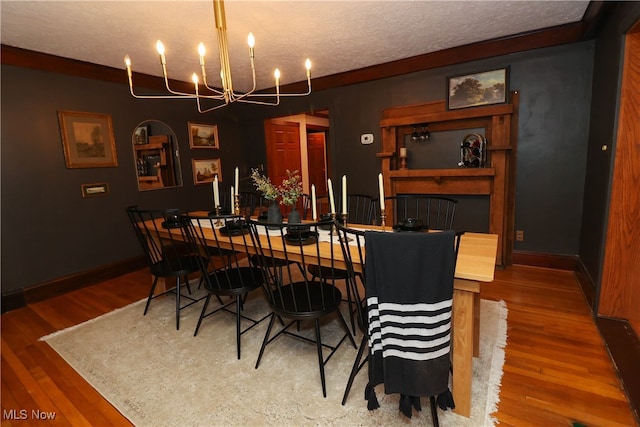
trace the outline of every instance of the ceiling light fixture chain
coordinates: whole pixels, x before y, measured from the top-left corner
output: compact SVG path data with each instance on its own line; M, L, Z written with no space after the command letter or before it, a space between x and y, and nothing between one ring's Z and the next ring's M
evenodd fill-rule
M307 58L305 63L308 91L304 93L280 93L280 71L277 67L274 72L275 84L275 93L256 92L256 73L254 59L254 52L255 38L250 32L247 39L252 77L252 89L246 92L234 92L232 79L227 34L226 19L223 0L213 0L214 18L217 35L220 65L221 90L210 86L207 80L204 57L206 53L206 49L203 43L199 43L198 50L201 71L202 84L208 92L204 94L200 92L200 80L196 73L191 76L194 84L194 93L179 92L170 88L164 46L159 39L156 44L156 49L159 55L166 89L171 95L139 95L134 92L133 84L131 60L127 54L124 59L127 72L130 90L133 97L143 99L195 99L200 113L205 113L225 106L235 102L241 102L274 106L280 104L280 97L291 96L305 96L311 94L311 79L310 75L311 61ZM221 103L211 108L203 109L200 100L208 100L221 101Z

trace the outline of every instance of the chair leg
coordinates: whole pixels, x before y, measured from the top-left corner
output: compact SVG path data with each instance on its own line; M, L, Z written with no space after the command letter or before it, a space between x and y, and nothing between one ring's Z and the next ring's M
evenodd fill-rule
M324 366L324 361L322 349L322 345L320 331L319 319L317 317L314 321L316 342L318 358L321 380L323 395L326 399L326 386Z
M342 401L342 405L345 405L352 386L354 380L359 371L361 370L368 357L361 361L365 351L368 347L367 335L363 334L363 337L349 377L348 381L343 397Z
M436 404L436 398L435 396L431 396L429 397L431 410L432 422L434 427L439 427L439 423Z
M210 302L211 294L208 294L205 300L205 302L199 318L197 324L194 334L194 338L196 336L198 332L201 325L202 321L205 316L206 311Z
M258 367L269 339L270 334L275 318L275 313L271 313L270 316L271 316L268 328L265 335L259 354L255 367L257 369Z
M158 276L154 276L154 280L146 303L144 313L143 315L146 315L151 301L153 299L153 295L159 278Z
M241 357L241 312L242 300L241 295L235 295L236 301L236 329L237 351L237 357L239 361Z
M176 330L179 330L180 322L180 297L181 293L180 288L180 277L177 277L176 280L176 289L175 287L176 293Z

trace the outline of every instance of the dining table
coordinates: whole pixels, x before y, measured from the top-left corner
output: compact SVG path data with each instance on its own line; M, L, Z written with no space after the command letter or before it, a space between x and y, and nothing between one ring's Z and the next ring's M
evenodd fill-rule
M471 398L473 357L479 357L480 315L480 284L494 281L498 240L498 234L467 232L461 235L455 271L452 314L453 319L452 328L452 391L455 401L454 412L469 418L471 411ZM331 256L335 267L347 269L341 249L329 247L331 244L340 245L335 236L332 241L328 238L320 243L320 262L331 266ZM296 246L281 247L274 245L271 250L271 256L296 260ZM392 227L348 223L350 228L362 230L387 231L393 232ZM225 236L219 240L221 247L225 248L225 240L229 246L225 249L231 249L230 236ZM207 212L191 212L192 217L207 216ZM231 237L237 240L236 250L242 245L242 236ZM217 226L210 231L211 242L215 243L213 232L217 234ZM159 281L156 292L162 292L166 286ZM363 266L354 264L354 269L362 271Z

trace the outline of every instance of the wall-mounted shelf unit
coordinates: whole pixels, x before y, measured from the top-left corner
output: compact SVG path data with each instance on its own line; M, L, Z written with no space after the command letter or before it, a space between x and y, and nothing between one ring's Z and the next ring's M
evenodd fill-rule
M172 148L171 140L169 135L155 135L148 138L148 143L134 145L135 158L136 164L141 165L138 169L138 177L139 189L142 190L161 188L175 185L173 166L173 157L171 152Z

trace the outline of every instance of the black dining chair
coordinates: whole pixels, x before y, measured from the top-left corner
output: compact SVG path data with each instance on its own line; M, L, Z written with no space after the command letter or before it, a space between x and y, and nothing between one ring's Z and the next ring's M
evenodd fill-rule
M366 195L354 194L347 197L347 223L369 225L373 223L375 208L375 199ZM348 273L343 269L334 269L329 271L324 267L316 265L309 265L308 271L315 280L322 275L326 278L330 277L334 280L348 280ZM347 300L349 308L351 326L354 336L356 333L356 323L354 314L357 306L361 303L352 294L350 287L346 286ZM342 223L342 217L339 213L336 217L336 221ZM339 206L336 206L336 210L340 210Z
M438 426L437 406L444 410L454 407L453 397L449 389L453 289L456 258L456 236L454 231L427 233L390 233L367 231L365 235L365 265L368 332L369 342L369 380L364 392L368 407L372 411L380 406L373 387L382 383L386 394L400 393L399 411L410 419L413 409L421 410L420 397L429 397L433 425Z
M360 281L366 290L365 274L361 273L365 271L365 232L362 230L357 230L345 227L341 224L337 224L337 232L346 266L346 285L351 291L357 304L355 313L356 313L357 324L362 334L362 338L360 344L353 366L346 385L341 405L345 405L355 377L367 361L368 347L367 321L366 314L367 307L365 299L361 296L358 283Z
M370 196L361 194L348 194L347 201L347 219L348 223L370 225L374 223L375 207L375 199ZM340 206L335 206L338 213L337 218L341 219L342 205L340 201Z
M394 213L394 221L397 225L401 221L409 218L420 219L428 229L437 230L453 230L453 224L456 212L457 200L447 197L419 194L405 194L385 197L385 211ZM375 216L379 215L377 203L376 202L374 208L376 211Z
M262 269L266 283L264 287L271 310L269 323L256 364L257 369L265 353L266 347L273 344L276 339L283 335L291 336L316 346L323 396L326 397L325 365L344 341L349 340L355 349L356 345L340 310L343 294L331 278L320 277L316 280L310 279L289 264L283 270L283 276L274 275L273 260L284 259L297 262L304 268L311 264L327 263L327 267L332 268L334 264L334 256L326 257L326 242L319 242L318 223L312 223L290 227L286 224L265 224L250 220L256 240L256 250L262 263ZM334 315L343 332L340 337L330 342L323 341L321 333L321 320ZM329 242L328 251L340 251L339 245ZM272 335L277 318L283 326ZM328 349L329 353L325 356L324 349Z
M207 260L217 256L223 250L228 250L235 254L226 268L219 269L211 267L212 263L201 262L199 265L204 281L205 288L208 292L194 333L196 337L204 319L220 312L227 312L233 314L236 319L236 336L237 358L241 359L241 335L250 330L268 317L266 315L258 319L243 314L243 306L247 295L252 291L260 288L264 282L264 278L260 269L249 264L247 254L254 251L251 229L242 216L197 216L189 215L188 229L191 242L193 246L201 251ZM213 295L221 303L211 311L207 312ZM221 297L232 297L230 302L222 303ZM242 322L250 324L243 328Z
M204 299L204 297L196 298L192 296L188 275L199 272L201 263L208 263L208 259L203 258L199 253L194 252L187 235L186 219L178 209L152 210L143 210L133 206L127 208L127 214L140 244L153 277L153 281L144 310L145 316L153 299L171 293L175 294L176 329L180 328L180 311ZM159 278L175 280L175 286L157 295L154 295ZM182 298L187 299L186 305L181 302ZM187 294L183 293L182 288L187 288Z

